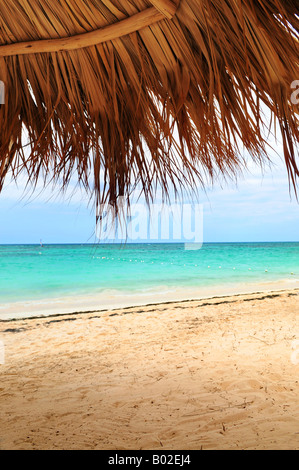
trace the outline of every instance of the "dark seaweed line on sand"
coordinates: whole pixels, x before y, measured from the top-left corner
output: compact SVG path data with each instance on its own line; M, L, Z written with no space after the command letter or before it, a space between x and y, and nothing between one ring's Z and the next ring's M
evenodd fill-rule
M11 323L21 321L45 320L52 318L57 318L49 321L43 322L45 326L55 323L78 321L80 315L87 315L93 313L104 313L110 311L106 309L102 310L97 310L78 312L63 314L55 314L47 316L43 316L14 319L4 320L0 320L0 323ZM183 304L196 302L198 300L190 299L192 300L172 301L144 305L140 310L134 310L139 307L127 307L114 309L110 310L112 313L107 316L111 317L145 313L144 308L148 307L174 305L175 309L186 309L191 307L189 306L175 305L173 304ZM295 292L281 291L277 291L276 293L270 292L260 297L252 297L243 299L244 302L256 301L281 297L286 294L290 297L299 295L299 289L294 289ZM209 306L217 306L225 304L239 303L239 299L225 300L221 300L217 302L210 302L215 299L219 299L219 297L211 297L209 302L206 301L197 305L192 305L191 308L199 308ZM19 333L29 329L27 328L9 328L1 332L3 333ZM259 295L264 293L262 291L250 294L237 294L230 296L223 297L223 299L231 297L240 297L246 295ZM146 310L146 313L150 313L158 311L163 312L167 310L167 308L155 308L150 310ZM93 315L87 319L100 319L102 315ZM118 311L122 309L122 313ZM68 318L70 317L76 317L74 318Z

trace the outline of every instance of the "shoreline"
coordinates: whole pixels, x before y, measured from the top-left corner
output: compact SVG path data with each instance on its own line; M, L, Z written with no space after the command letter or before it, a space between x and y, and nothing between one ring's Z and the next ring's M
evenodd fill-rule
M196 297L166 298L153 302L145 300L137 303L126 303L119 305L108 305L103 308L91 307L87 309L83 308L76 309L76 307L70 308L66 311L59 311L55 305L58 299L45 299L41 302L47 305L47 309L52 311L49 313L42 311L30 314L23 312L19 312L16 314L12 312L6 313L1 312L1 308L4 311L6 304L0 304L0 323L21 320L26 320L32 318L45 318L57 316L84 314L99 312L104 312L118 310L132 309L138 307L145 307L159 305L164 305L176 303L194 302L198 301L230 297L236 297L246 295L265 294L290 291L299 291L299 287L294 287L290 285L283 288L270 287L267 289L263 288L256 290L253 288L240 291L228 291L217 294L205 295ZM9 311L11 305L16 306L20 305L20 309L24 308L24 303L15 302L11 304L7 304L7 308ZM30 308L30 305L36 305L35 301L31 301L26 309ZM81 305L83 306L86 296L82 296ZM40 301L37 301L37 305L40 305Z
M7 319L0 319L0 328L1 324L42 320L49 320L58 318L57 322L64 322L63 317L76 317L84 319L85 316L88 320L88 314L107 314L111 317L139 313L143 311L135 309L145 309L148 311L155 311L153 310L147 310L149 307L165 310L169 307L180 308L185 309L184 305L190 306L194 307L192 303L204 302L196 306L199 307L216 306L240 302L247 302L251 301L278 298L284 295L293 296L299 296L299 288L294 289L275 290L265 291L256 291L220 296L207 297L195 299L172 300L168 301L137 305L96 310L76 311L68 313L53 313L48 315L32 316ZM247 296L255 296L252 298L247 298ZM92 318L101 318L99 316Z
M192 295L196 290L192 288L187 294L183 295L175 290L170 293L166 292L160 295L154 292L150 294L145 294L136 293L128 296L131 300L112 301L102 305L104 294L100 297L91 294L70 298L63 298L45 299L33 301L15 302L0 304L0 322L12 321L20 319L39 318L54 316L81 314L93 312L103 312L113 310L126 309L156 305L182 302L206 300L216 298L239 296L250 294L281 292L293 290L299 290L299 281L295 280L291 282L284 281L286 285L281 287L282 281L263 283L247 283L245 287L234 288L226 286L216 286L212 289L201 289L202 296L198 288L199 295ZM126 295L122 295L118 292L118 296L124 299Z
M62 319L57 321L63 321L63 317L86 317L90 314L109 314L111 317L120 315L135 314L137 309L147 309L150 307L156 307L157 308L173 306L175 309L177 305L185 309L184 304L191 305L194 303L203 302L197 306L202 307L217 305L217 306L240 301L246 301L262 300L280 297L287 294L289 296L299 296L299 288L293 288L294 289L252 291L241 293L223 295L190 299L174 300L144 304L139 304L121 307L92 310L77 311L64 313L55 313L44 315L12 318L8 319L0 319L0 327L1 324L41 320L53 319L55 318ZM255 296L255 297L247 299L247 296Z

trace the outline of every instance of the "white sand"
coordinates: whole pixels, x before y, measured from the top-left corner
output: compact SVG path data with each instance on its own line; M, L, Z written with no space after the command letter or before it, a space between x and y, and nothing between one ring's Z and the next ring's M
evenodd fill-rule
M299 349L298 310L298 290L269 294L252 294L216 299L165 304L112 311L6 322L0 322L0 338L5 348L5 364L0 366L0 448L5 449L229 449L299 449L299 400L298 396L299 364Z

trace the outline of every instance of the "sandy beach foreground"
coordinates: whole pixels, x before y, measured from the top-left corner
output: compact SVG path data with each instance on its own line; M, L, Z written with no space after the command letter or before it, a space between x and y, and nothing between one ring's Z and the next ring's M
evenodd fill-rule
M157 449L161 450L222 449L299 449L299 369L298 290L250 294L229 297L163 304L107 311L0 322L0 340L5 353L4 364L0 365L0 449Z

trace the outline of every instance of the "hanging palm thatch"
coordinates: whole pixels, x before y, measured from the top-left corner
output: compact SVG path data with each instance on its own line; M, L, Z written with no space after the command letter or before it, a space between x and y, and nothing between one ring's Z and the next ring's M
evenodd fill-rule
M238 145L240 141L253 158L262 162L267 158L267 150L263 135L263 125L268 130L273 124L263 116L262 109L266 106L282 135L285 160L293 184L299 173L296 161L298 149L298 105L291 100L291 83L299 78L298 49L299 29L298 0L30 0L0 0L0 79L5 85L5 104L0 106L0 187L9 171L16 179L24 170L33 184L41 177L46 181L49 177L66 187L72 175L77 172L79 181L96 196L97 204L108 201L117 206L119 196L129 197L132 190L138 183L149 201L154 195L156 186L160 185L166 193L171 184L178 189L185 185L191 187L206 174L213 178L216 174L236 173L242 160ZM24 148L24 135L30 140Z

